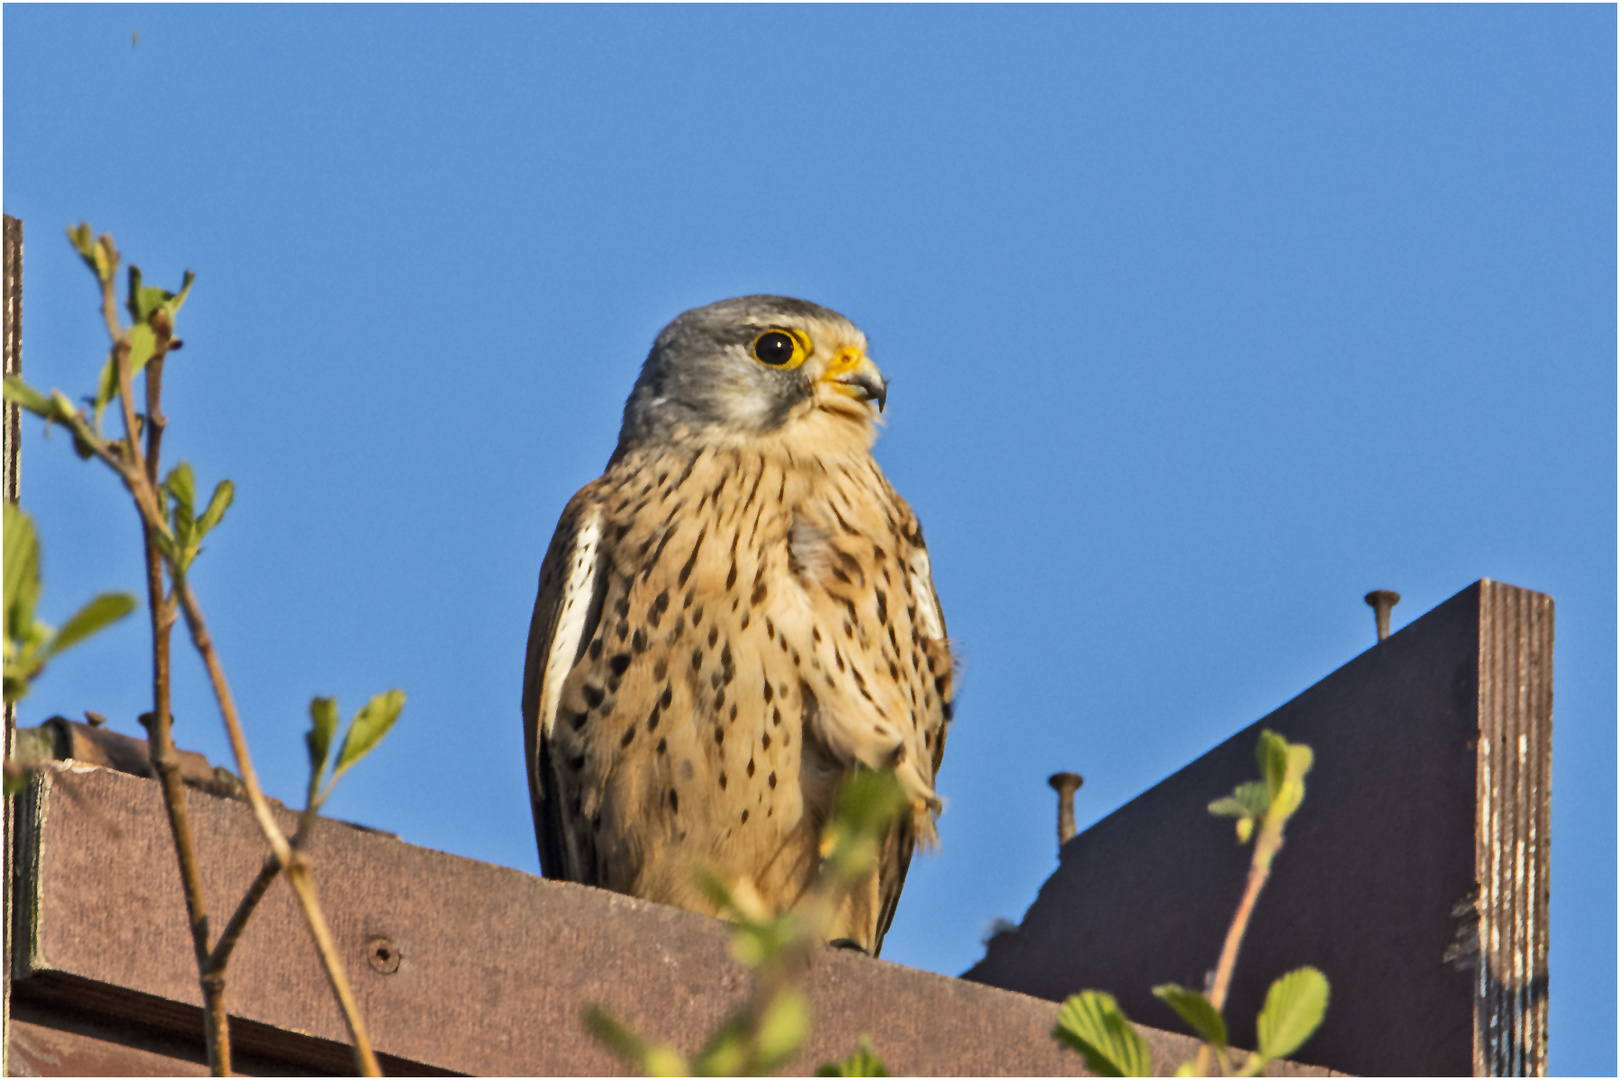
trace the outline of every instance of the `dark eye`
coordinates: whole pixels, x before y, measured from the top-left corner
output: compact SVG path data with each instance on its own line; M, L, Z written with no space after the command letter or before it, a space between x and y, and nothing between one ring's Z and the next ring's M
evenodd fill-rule
M761 334L753 342L752 351L755 358L765 364L779 367L787 364L794 359L799 350L797 340L786 331L772 330Z

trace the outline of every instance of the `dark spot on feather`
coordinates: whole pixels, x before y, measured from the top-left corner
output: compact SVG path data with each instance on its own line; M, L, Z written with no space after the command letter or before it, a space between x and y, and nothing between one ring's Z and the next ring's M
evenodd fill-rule
M610 658L609 662L609 666L612 672L616 676L622 676L625 672L630 664L631 658L629 654L619 653Z
M738 574L738 568L734 559L726 579L725 587L728 592L734 587Z
M756 767L755 762L751 755L746 768L747 775L751 778L755 775Z
M678 578L678 585L684 587L694 568L699 552L706 537L706 525L699 535L686 561L681 568Z
M724 732L721 725L716 724L713 733L714 742L718 745L723 744L724 738Z
M763 692L765 702L769 703L773 700L774 694L773 688L767 679L764 684Z
M589 707L593 709L599 707L603 702L605 695L602 688L588 684L585 684L583 688L583 694Z
M633 725L627 728L620 742L621 748L626 747L632 742L636 732L636 727Z
M723 771L719 775L719 785L722 790L726 789L728 784L728 780L727 776Z
M777 785L777 777L774 771L768 775L768 784L771 789L775 789Z
M719 630L717 625L712 625L708 635L708 645L712 648L717 643Z
M589 655L592 660L599 660L602 654L604 643L602 639L598 636L591 644L588 651Z
M570 758L569 765L572 770L577 772L582 770L585 762L585 755L581 753Z
M703 655L701 647L694 649L691 656L691 665L694 672L701 668Z
M648 717L647 724L647 728L649 732L656 730L661 718L661 707L655 704Z
M695 629L700 623L703 616L703 606L700 602L693 611L692 620L692 624Z
M714 709L717 711L723 707L725 700L725 691L722 687L716 693L714 704Z
M887 625L888 621L887 599L886 593L880 589L875 591L878 618L880 623Z
M747 822L749 815L749 810L745 809L741 812L740 822L744 824Z
M648 646L648 640L646 635L642 629L638 628L634 633L631 643L633 651L638 654L644 652Z
M678 813L678 797L675 789L671 788L668 792L668 800L672 813Z
M614 609L616 614L621 617L627 617L629 613L630 607L627 598L622 597L614 604Z
M749 602L750 606L758 606L766 597L768 590L765 583L761 582L755 585L750 595Z
M655 663L653 669L653 680L660 681L664 679L667 673L667 659L661 656Z
M649 621L655 629L669 606L669 594L667 588L658 594L653 603L649 612Z
M762 735L762 748L768 750L771 743L771 735L767 732Z
M572 713L569 717L569 725L573 730L578 731L584 727L587 719L587 713Z
M822 640L822 636L819 628L813 627L812 633L813 635L813 639L816 643L820 643Z
M782 722L782 718L780 710L778 707L773 706L772 711L772 721L774 726L780 726Z
M656 747L656 753L661 755L665 753L667 749L667 742L665 738L660 738L660 739Z
M773 621L767 616L766 621L766 626L768 634L768 638L774 640L775 636L775 630Z
M629 633L629 627L626 621L620 619L615 628L615 634L620 641L625 640Z
M663 708L669 708L672 700L672 689L667 683L657 703Z

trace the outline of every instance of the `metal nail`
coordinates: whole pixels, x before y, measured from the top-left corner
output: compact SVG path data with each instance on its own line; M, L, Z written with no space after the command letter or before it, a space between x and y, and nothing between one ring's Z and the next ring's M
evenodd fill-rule
M1048 783L1059 795L1058 821L1058 835L1060 847L1075 835L1076 830L1073 805L1075 793L1084 782L1082 777L1072 772L1061 772L1050 775Z
M1377 638L1380 643L1389 637L1390 631L1390 614L1393 607L1400 602L1400 594L1391 590L1375 590L1365 595L1364 601L1375 610Z
M377 937L370 940L367 947L367 959L370 966L380 974L391 974L399 969L401 961L401 954L396 944L386 937Z

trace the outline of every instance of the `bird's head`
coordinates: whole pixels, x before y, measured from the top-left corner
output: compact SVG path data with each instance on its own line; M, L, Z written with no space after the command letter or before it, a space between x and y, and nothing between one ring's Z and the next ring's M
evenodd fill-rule
M724 300L682 313L659 333L625 407L621 443L648 444L690 437L752 437L772 433L819 410L844 417L868 428L886 401L886 381L866 353L866 337L849 320L833 311L805 301L778 296L758 295Z

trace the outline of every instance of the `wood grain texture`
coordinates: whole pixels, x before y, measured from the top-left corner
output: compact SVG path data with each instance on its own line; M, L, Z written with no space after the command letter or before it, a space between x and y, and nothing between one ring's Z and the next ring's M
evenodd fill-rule
M584 1003L601 1002L649 1037L672 1040L690 1052L747 995L749 974L730 958L727 925L706 916L407 845L391 837L327 821L317 825L310 852L323 903L387 1073L624 1074L624 1065L589 1038L579 1019ZM100 1018L176 1034L200 1033L200 1000L158 787L152 781L75 765L36 783L26 822L28 932L24 932L18 995L46 1007L72 1006ZM1081 1075L1080 1057L1059 1049L1049 1036L1057 1011L1053 1003L831 949L815 956L806 977L815 1023L809 1047L788 1071L808 1072L820 1062L846 1056L866 1032L895 1075ZM245 1054L304 1068L344 1070L343 1028L290 895L280 884L272 889L239 946L228 990L234 1041ZM245 805L188 791L208 896L218 905L244 888L257 869L262 843ZM1185 1036L1143 1028L1159 1071L1167 1073L1195 1049ZM373 966L368 960L378 939L386 940L397 963ZM1287 1066L1288 1075L1324 1072Z

